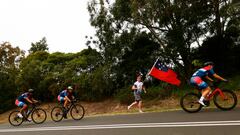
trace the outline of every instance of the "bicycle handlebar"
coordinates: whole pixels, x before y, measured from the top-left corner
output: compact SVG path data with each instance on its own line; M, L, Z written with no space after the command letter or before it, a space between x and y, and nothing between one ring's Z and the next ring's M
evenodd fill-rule
M212 85L211 86L215 88L219 86L220 84L220 83L224 82L228 82L228 80L226 81L219 80L212 82Z

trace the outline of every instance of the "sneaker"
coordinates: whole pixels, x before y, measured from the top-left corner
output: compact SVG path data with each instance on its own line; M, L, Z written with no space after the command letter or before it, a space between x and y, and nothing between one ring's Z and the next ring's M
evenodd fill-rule
M30 118L25 119L29 122L31 122L33 120Z
M138 111L141 113L143 113L143 111L141 110Z
M23 118L23 115L20 113L17 114L17 115L19 118Z
M129 111L130 107L130 106L128 106L127 108Z
M198 100L200 101L197 102L201 104L201 105L206 106L203 101Z
M63 116L66 120L67 119L67 115L64 111Z

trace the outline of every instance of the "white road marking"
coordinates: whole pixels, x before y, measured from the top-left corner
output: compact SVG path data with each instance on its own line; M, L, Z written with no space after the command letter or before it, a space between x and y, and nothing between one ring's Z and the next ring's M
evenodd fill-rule
M161 123L145 123L127 124L121 124L103 125L96 125L78 126L67 126L49 127L44 127L30 128L26 128L4 129L0 129L0 133L13 132L17 132L42 131L55 131L74 130L86 130L106 129L110 129L137 128L159 128L178 127L193 127L212 126L240 126L240 120L236 121L211 121L193 122L179 122Z

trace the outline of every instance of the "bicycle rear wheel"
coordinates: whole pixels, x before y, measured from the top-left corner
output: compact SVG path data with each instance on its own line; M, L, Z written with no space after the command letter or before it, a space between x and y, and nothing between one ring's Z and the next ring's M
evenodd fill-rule
M202 107L202 105L198 103L198 101L200 97L201 96L195 93L188 93L186 94L181 98L180 103L181 106L183 110L189 113L194 113L200 111Z
M80 104L76 104L74 105L73 105L70 111L70 113L71 117L75 120L80 120L84 117L85 113L84 107Z
M23 122L23 118L20 118L17 114L21 112L19 111L14 111L10 113L8 120L10 124L14 126L18 126L22 124Z
M32 112L31 117L34 123L39 124L43 123L46 119L47 117L45 110L41 109L42 108L38 108L36 109Z
M63 118L63 113L64 115L63 108L58 106L56 107L54 107L51 112L51 117L53 121L58 122L62 120Z
M237 97L235 93L233 91L229 90L222 90L224 97L221 96L220 93L219 93L215 95L214 96L214 103L217 107L218 108L225 111L233 109L237 104Z

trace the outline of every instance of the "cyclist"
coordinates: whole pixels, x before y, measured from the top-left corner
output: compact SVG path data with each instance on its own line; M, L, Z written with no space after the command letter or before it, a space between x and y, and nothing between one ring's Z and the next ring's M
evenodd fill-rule
M198 102L204 106L207 106L204 103L204 101L207 95L210 93L211 89L205 81L202 80L205 78L211 81L212 83L213 81L214 80L210 78L209 75L211 75L215 78L223 81L227 81L227 79L225 79L215 73L213 69L214 65L214 63L212 62L206 62L205 64L204 62L204 67L201 68L196 71L192 76L190 80L190 84L198 87L198 89L202 90L202 95L199 101Z
M133 105L138 104L139 112L142 113L143 113L142 109L142 105L141 94L143 90L146 94L146 91L144 85L143 87L142 77L140 74L137 78L137 80L132 87L132 89L134 92L135 101L130 105L128 107L128 111Z
M73 98L74 100L75 96L74 97L75 94L73 92L73 88L70 86L68 86L66 90L61 91L59 95L58 96L58 100L62 105L63 103L64 108L64 112L66 112L68 103L70 103ZM66 118L65 114L64 117Z
M31 104L37 103L38 101L33 98L33 94L34 90L33 89L29 89L28 92L26 92L22 94L16 99L15 104L16 105L19 107L21 107L20 112L21 113L16 114L19 116L17 117L23 118L23 115L26 117L28 110L28 104L27 106L26 101L30 103ZM31 121L30 117L29 119L26 120Z

